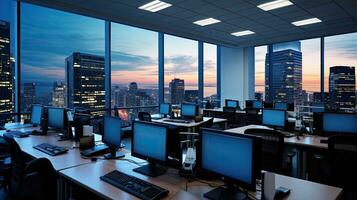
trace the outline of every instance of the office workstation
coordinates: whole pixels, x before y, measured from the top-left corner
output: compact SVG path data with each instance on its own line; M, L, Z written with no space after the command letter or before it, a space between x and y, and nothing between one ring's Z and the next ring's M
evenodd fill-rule
M247 199L277 200L284 199L357 199L356 181L357 153L356 53L357 29L356 1L350 0L333 1L317 0L214 0L132 0L128 1L2 0L0 4L0 199L55 199L59 200L78 199Z

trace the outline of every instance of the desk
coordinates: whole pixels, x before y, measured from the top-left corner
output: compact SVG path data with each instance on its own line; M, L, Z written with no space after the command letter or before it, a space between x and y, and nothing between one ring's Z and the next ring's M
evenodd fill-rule
M60 172L66 189L67 187L70 192L71 184L75 184L85 188L106 199L137 199L137 198L103 181L101 181L99 177L113 170L118 170L128 174L139 178L169 190L169 195L164 199L181 199L185 200L190 199L204 199L203 194L214 189L204 184L196 181L189 183L187 192L184 191L185 189L186 180L177 174L177 170L169 169L167 173L159 177L153 178L142 175L132 171L132 169L138 167L136 164L121 160L112 161L100 161L64 170ZM283 186L291 189L291 193L289 199L299 200L314 199L332 200L337 199L342 193L342 189L338 188L289 177L281 175L275 175L275 187ZM260 199L261 193L250 193L257 198ZM134 158L127 154L126 158L134 159L136 162L141 160ZM69 193L65 193L64 199L68 198ZM215 181L218 186L221 182L219 181Z
M164 121L164 120L168 118L158 119L152 119L153 122L166 124L181 127L186 128L191 132L195 132L194 128L209 120L211 118L209 117L203 117L203 121L199 122L196 122L192 121L189 123L179 123ZM218 118L214 118L213 120L213 124L215 124L224 123L226 128L227 119Z

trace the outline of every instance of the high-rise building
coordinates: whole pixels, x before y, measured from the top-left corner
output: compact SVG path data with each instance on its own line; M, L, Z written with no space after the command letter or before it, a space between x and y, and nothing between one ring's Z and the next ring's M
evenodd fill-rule
M2 21L0 19L0 113L10 113L13 109L13 97L12 93L13 81L13 76L11 67L10 52L10 25L8 22ZM0 116L0 122L3 123L9 120L9 116Z
M26 112L31 111L31 105L35 103L36 91L36 87L35 83L24 83L23 88L23 94L22 99L23 97L22 106L22 110Z
M185 90L184 93L184 101L186 102L197 103L198 99L198 90Z
M266 96L265 100L271 102L278 101L298 104L302 103L302 60L301 45L300 41L295 41L293 42L289 42L270 45L268 46L268 50L266 55L265 74L265 88Z
M105 109L105 64L104 57L95 55L74 52L72 55L66 58L66 71L67 93L67 104L69 108L79 107L93 110L100 109ZM105 113L102 111L92 112L92 114L97 115L101 115Z
M125 106L129 107L138 106L140 105L140 99L139 99L137 94L138 92L138 86L136 82L131 82L129 85L129 87L127 99L127 105Z
M66 107L66 85L64 83L60 82L54 82L53 86L52 97L52 105L56 107Z
M263 100L263 93L261 92L255 92L255 99L261 101Z
M169 89L171 97L170 99L170 103L175 104L179 104L183 103L184 97L185 85L184 80L176 78L174 80L173 78L169 85Z
M340 109L354 109L356 104L356 96L355 89L356 91L355 72L355 67L345 66L334 66L330 68L329 81L330 104L331 109L335 110L335 109L339 110Z

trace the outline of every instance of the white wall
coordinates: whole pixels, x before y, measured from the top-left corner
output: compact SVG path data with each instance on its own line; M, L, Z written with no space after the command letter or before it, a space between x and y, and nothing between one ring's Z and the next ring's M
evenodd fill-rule
M254 99L254 47L246 48L239 48L241 47L234 48L221 46L220 50L221 58L221 104L223 107L225 99L236 99L240 101L241 106L245 105L243 102L248 99Z

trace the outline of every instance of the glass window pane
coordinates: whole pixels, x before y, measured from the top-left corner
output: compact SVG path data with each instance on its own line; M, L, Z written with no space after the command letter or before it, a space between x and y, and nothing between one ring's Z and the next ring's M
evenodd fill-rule
M204 61L204 100L208 102L212 105L215 105L217 98L217 46L212 44L204 43L204 57L203 55Z
M22 111L29 111L31 108L31 104L36 103L61 107L79 107L91 109L99 109L104 108L104 51L105 39L104 41L105 24L103 20L97 19L24 3L22 3L21 24L22 29L21 33L22 41L21 77L22 93Z
M357 65L357 48L356 44L357 40L357 32L348 34L333 36L325 38L325 71L324 73L325 101L329 109L335 110L352 111L356 109L356 87L355 68Z
M153 106L158 105L158 33L151 31L124 25L112 23L112 34L111 38L112 58L111 84L112 92L112 107L124 107L147 106ZM129 122L137 117L138 109L127 109L118 111L121 118ZM144 111L151 112L157 112L157 107L144 109Z
M17 42L16 40L17 36L16 25L17 27L16 19L17 21L16 8L17 2L12 0L2 0L0 8L0 125L2 126L4 123L12 121L12 116L2 113L13 113L15 106L15 101L16 87L15 81L17 50Z
M264 100L265 98L265 62L267 51L267 46L258 46L260 47L255 47L255 99L260 100Z
M165 35L164 39L165 68L165 101L174 104L180 104L184 102L197 102L198 98L198 42L191 40L177 37L169 35Z

